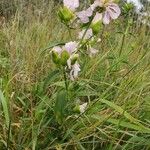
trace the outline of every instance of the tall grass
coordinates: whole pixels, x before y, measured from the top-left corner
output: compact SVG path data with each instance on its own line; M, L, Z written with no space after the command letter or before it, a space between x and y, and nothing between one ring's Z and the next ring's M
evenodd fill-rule
M54 10L53 2L49 2L49 5L44 6L44 2L37 1L36 8L34 11L30 8L26 9L18 9L13 17L3 23L0 29L0 121L0 150L10 149L11 150L47 150L51 149L64 150L80 149L97 150L101 149L106 150L113 150L117 149L122 150L150 150L150 80L149 76L150 72L150 35L149 30L146 25L138 27L133 24L129 23L128 28L124 18L122 17L112 25L110 27L106 27L100 36L103 40L97 46L99 53L95 58L90 60L83 56L84 62L81 67L82 70L79 78L75 83L70 85L72 101L72 103L69 107L71 112L61 125L57 123L55 116L55 105L56 97L61 104L63 97L58 99L57 92L60 88L64 86L63 78L56 69L51 60L50 53L50 47L60 42L66 42L69 38L69 33L56 17L57 5ZM79 100L83 102L88 102L88 106L86 110L83 114L77 114L72 111L72 105Z

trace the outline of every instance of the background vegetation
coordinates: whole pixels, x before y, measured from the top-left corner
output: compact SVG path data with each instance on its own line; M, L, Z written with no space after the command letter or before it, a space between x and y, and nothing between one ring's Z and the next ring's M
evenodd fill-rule
M0 113L0 150L10 149L11 150L47 150L51 149L62 150L101 150L150 150L150 54L150 31L148 26L140 24L133 20L131 16L122 16L115 22L111 26L103 28L103 32L99 35L103 42L97 44L100 53L94 59L90 59L83 55L84 62L81 66L81 72L78 80L70 85L71 101L66 111L63 107L64 96L56 94L64 85L63 78L52 62L50 54L50 47L60 42L65 42L69 40L69 34L65 27L57 17L57 9L59 6L52 1L45 0L19 1L9 0L9 2L1 0L0 5L1 14L0 19ZM80 100L81 103L88 102L88 106L86 110L83 114L78 114L72 110L73 105ZM63 124L59 124L55 116L57 112L55 106L56 98L59 103L58 109L65 111L65 119Z

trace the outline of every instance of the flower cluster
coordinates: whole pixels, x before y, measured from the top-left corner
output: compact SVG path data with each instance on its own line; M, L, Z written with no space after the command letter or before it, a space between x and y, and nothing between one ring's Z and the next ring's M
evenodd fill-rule
M77 50L78 43L74 42L71 42L73 41L67 43L62 47L58 47L60 46L53 47L52 51L52 55L53 61L54 63L61 67L61 66L65 67L66 72L68 69L70 72L70 74L69 75L71 80L73 80L77 78L78 74L78 73L80 70L80 65L78 63L78 54L76 54L76 50Z
M52 54L54 63L60 66L64 66L67 72L68 70L69 72L69 76L72 81L78 77L78 73L80 70L80 66L78 63L78 57L79 55L77 54L79 50L86 49L86 53L91 57L93 57L98 51L92 46L94 46L96 42L101 41L101 39L96 39L96 35L100 32L103 25L107 25L113 20L118 18L121 12L121 11L118 5L112 0L96 0L91 4L86 9L79 11L79 7L80 5L79 0L63 0L63 7L59 9L58 15L63 23L69 28L72 23L76 21L76 22L80 27L82 29L79 33L78 38L78 42L72 42L72 41L65 44L64 46L60 47L57 46L52 49Z

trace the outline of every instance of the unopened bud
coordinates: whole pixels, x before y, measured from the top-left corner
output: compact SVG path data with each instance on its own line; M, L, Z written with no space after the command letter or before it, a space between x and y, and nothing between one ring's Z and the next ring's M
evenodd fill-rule
M76 105L73 109L74 112L79 114L80 113L80 109L79 105Z
M73 20L74 16L73 12L66 7L63 7L62 9L61 7L58 13L58 17L59 16L62 22L69 22L72 18Z
M102 22L100 21L97 22L92 24L91 26L93 33L94 34L98 34L100 31L102 27Z
M59 56L57 52L52 51L52 59L55 64L60 64L60 60Z
M66 64L67 66L67 60L68 60L70 56L68 52L64 50L61 54L61 65L65 66Z

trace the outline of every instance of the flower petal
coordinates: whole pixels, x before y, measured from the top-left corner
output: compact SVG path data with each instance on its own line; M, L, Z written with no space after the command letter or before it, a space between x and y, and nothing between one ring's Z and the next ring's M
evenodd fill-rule
M81 20L82 23L88 23L89 21L89 15L88 17L85 10L84 10L82 11L81 11L77 13L76 12L77 17Z
M99 13L97 12L92 21L92 23L96 23L102 19L102 13Z
M86 11L86 16L90 17L91 15L92 17L93 11L90 6Z
M62 50L62 48L58 46L54 46L56 47L53 47L52 51L53 49L53 51L59 53L57 54L61 54Z
M104 24L109 24L111 19L110 15L108 11L106 11L104 12L103 21Z
M121 13L121 11L118 5L113 3L109 5L107 9L109 13L111 18L113 19L117 19Z
M72 41L67 43L66 43L64 47L64 48L70 55L76 50L78 43L74 41L73 43Z
M73 11L75 11L75 9L79 7L79 0L63 0L64 6L68 8Z
M75 80L78 76L78 74L81 69L80 70L80 66L77 62L72 66L72 70L70 72L70 78L71 80Z

